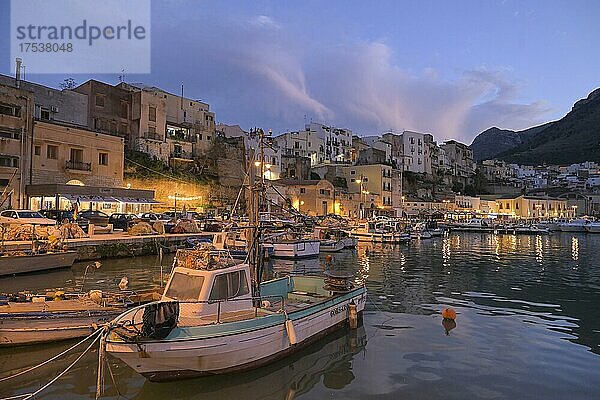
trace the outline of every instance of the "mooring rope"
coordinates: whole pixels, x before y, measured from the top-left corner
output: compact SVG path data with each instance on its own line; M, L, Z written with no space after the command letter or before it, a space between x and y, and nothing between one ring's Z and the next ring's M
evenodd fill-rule
M102 331L102 329L98 331L95 331L91 334L79 342L58 354L47 360L43 362L12 375L6 377L0 378L0 382L6 381L17 377L32 371L49 363L57 359L71 351L79 346L86 341L91 338L95 335L99 335ZM4 398L0 400L5 400Z
M33 398L42 392L67 373L76 363L80 361L83 356L88 353L88 352L99 339L103 330L100 330L100 332L94 332L97 336L91 342L85 350L66 368L59 374L47 383L34 392L3 398L0 399L1 400L13 400L17 399L28 400ZM85 340L89 339L93 335L89 335Z

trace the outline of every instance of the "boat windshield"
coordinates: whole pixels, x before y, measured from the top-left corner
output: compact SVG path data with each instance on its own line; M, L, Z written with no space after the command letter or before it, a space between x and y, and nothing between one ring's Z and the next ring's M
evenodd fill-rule
M199 295L204 281L204 277L197 275L189 275L177 272L175 272L167 289L165 296L169 298L181 301L195 301L199 299Z

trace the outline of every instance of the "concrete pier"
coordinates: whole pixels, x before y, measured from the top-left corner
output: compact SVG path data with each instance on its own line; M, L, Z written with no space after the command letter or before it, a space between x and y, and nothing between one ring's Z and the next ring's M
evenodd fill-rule
M187 238L212 238L214 234L210 233L161 234L138 236L131 236L125 233L113 233L109 234L100 234L85 238L71 239L64 242L68 249L77 251L77 261L97 260L99 259L127 257L158 254L160 248L162 247L164 253L174 252L179 247L185 244ZM32 241L6 241L4 244L4 251L25 250L30 250L32 247Z

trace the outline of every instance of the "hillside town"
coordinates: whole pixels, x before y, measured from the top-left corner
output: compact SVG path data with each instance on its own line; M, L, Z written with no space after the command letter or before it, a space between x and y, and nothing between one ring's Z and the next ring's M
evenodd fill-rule
M2 209L70 209L75 201L84 208L113 212L140 213L151 209L168 210L179 204L202 213L230 212L243 181L248 157L254 160L273 189L269 191L269 208L291 206L301 213L314 216L332 214L353 218L364 218L379 215L414 218L448 214L482 216L507 216L519 218L561 218L600 214L600 174L597 163L591 162L569 165L517 165L494 159L476 163L469 145L453 140L438 143L432 134L409 131L398 132L388 131L375 136L366 136L348 129L315 122L306 123L299 130L267 134L261 162L256 133L238 126L216 123L215 113L207 103L165 91L157 87L123 82L114 85L94 80L58 89L23 80L18 76L0 76L0 107ZM156 187L175 173L189 182L173 181L172 192ZM162 173L143 163L148 160L163 166ZM135 170L144 171L144 179L136 178ZM135 172L128 177L127 171L131 166Z

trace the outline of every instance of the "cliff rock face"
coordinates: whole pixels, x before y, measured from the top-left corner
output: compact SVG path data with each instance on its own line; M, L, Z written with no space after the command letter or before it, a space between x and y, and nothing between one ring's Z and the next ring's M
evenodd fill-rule
M570 112L563 119L521 131L514 131L491 128L478 135L474 140L471 146L478 161L493 158L497 158L521 164L568 164L586 161L600 161L600 89L596 89L585 99L577 101Z

